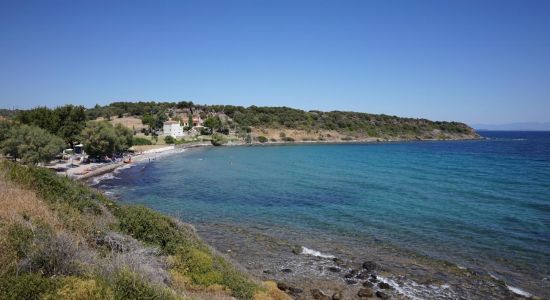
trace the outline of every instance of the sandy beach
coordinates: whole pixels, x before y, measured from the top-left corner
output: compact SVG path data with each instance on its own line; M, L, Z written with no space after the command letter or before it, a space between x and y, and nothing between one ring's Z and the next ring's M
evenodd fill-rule
M181 152L189 148L204 147L211 146L211 144L202 142L203 143L199 143L180 145L164 145L141 147L135 147L140 151L130 155L131 161L126 163L122 161L94 163L82 163L67 161L59 161L56 163L52 163L47 166L48 168L57 169L62 168L66 170L56 172L60 175L63 175L81 181L112 172L121 167L146 161L154 160L163 156Z

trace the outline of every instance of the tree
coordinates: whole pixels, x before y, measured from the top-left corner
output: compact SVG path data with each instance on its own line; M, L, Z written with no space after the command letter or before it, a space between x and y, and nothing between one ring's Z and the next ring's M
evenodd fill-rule
M46 130L51 134L55 134L59 131L60 123L59 117L56 112L46 107L38 107L33 109L22 111L16 116L16 120L23 124L39 127Z
M54 109L56 113L60 122L60 126L58 130L57 134L64 139L67 144L70 145L70 148L74 148L74 142L79 140L79 136L81 132L85 126L86 116L84 106L79 106L68 105Z
M10 122L4 120L0 120L0 143L9 137L9 132L12 126Z
M146 114L142 116L142 124L144 125L148 125L151 130L154 126L154 123L155 121L153 116L149 114Z
M47 131L38 127L25 125L16 125L11 127L7 135L7 138L3 140L0 146L2 153L10 155L14 159L21 159L21 162L28 164L36 164L40 162L46 162L54 158L64 147L65 143L61 138L51 134Z
M84 149L89 155L96 156L112 155L127 149L133 145L133 138L131 130L119 124L116 126L104 121L99 122L93 121L89 121L81 134L83 141Z
M213 117L209 117L205 120L203 124L204 126L209 128L213 130L211 131L215 131L221 127L222 123L219 117L217 116Z

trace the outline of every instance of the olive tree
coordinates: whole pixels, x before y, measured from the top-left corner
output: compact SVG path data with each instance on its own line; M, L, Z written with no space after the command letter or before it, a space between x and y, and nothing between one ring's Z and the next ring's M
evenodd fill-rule
M20 159L22 163L31 164L37 164L41 162L46 162L54 158L65 146L65 142L60 138L51 134L46 130L34 126L22 125L13 125L5 135L5 139L1 142L0 147L3 153L9 155L15 160Z
M126 128L119 124L115 126L105 121L92 121L88 122L81 134L83 145L84 143L84 150L90 155L95 156L112 155L127 149L133 145L133 137L131 129Z

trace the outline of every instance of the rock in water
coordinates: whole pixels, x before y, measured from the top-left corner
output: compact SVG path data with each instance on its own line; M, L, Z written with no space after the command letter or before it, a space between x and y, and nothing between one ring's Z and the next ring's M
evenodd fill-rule
M372 288L374 286L373 283L369 282L370 281L365 281L364 283L363 281L363 286L366 287Z
M384 289L391 289L391 287L388 283L382 282L381 282L378 284L379 288Z
M321 290L317 289L313 289L312 288L311 293L314 299L319 300L331 300L331 297L328 296L324 294Z
M337 292L333 294L332 299L333 300L341 300L343 299L342 292Z
M281 272L286 273L292 273L292 270L288 268L284 268L286 269L282 269Z
M285 283L281 282L278 282L277 285L278 289L283 291L287 291L289 288L289 286Z
M378 291L377 290L376 295L377 297L384 300L390 299L390 297L386 294L384 292Z
M379 268L378 264L372 261L365 261L363 264L363 269L364 269L370 272L374 271L378 269L380 269Z
M360 272L356 277L358 279L364 280L368 278L369 278L369 272L365 270L365 271Z
M374 296L373 295L373 290L370 288L362 288L358 291L357 296L358 296L362 298L366 298Z

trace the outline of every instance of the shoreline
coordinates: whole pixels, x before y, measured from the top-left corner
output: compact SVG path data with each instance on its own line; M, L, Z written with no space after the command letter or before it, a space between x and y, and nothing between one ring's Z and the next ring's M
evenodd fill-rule
M65 175L79 181L86 181L102 175L116 171L117 169L127 165L131 165L149 159L156 159L158 155L164 156L178 153L187 149L209 147L215 147L209 142L194 143L175 145L167 145L161 148L155 148L143 151L136 155L132 156L132 163L116 162L101 166L82 175L76 174L84 170L78 168L72 169L72 174L65 173ZM479 141L484 139L482 136L481 138L449 139L392 139L381 140L379 139L345 140L327 140L321 141L317 140L305 141L288 141L267 142L263 143L259 142L246 143L242 142L229 142L221 147L254 146L274 146L297 145L321 145L325 144L336 145L340 144L344 145L353 144L386 144L412 142L442 142L465 141ZM82 169L85 165L79 167ZM57 172L61 175L63 173Z
M160 157L173 154L180 153L186 149L204 147L208 147L212 145L209 143L199 143L195 144L173 145L167 145L164 147L151 149L143 151L137 154L131 155L131 162L127 163L120 161L121 162L105 163L100 163L95 165L91 164L85 164L66 171L67 172L58 172L58 174L67 176L78 181L85 181L113 172L122 167L127 166L131 166L138 163L141 163L147 160L154 160Z

